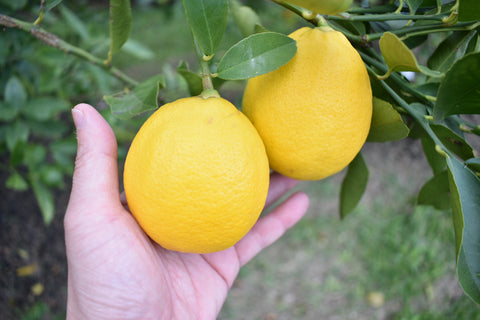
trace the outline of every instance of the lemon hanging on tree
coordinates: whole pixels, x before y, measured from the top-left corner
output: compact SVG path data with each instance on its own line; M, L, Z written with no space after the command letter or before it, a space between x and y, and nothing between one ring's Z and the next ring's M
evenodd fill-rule
M248 119L228 101L215 94L203 94L199 96L180 99L162 106L143 125L132 142L125 162L124 177L125 192L129 208L144 231L156 242L167 249L184 252L203 253L218 251L231 247L247 233L256 222L265 203L269 182L269 172L268 161L263 143L257 132Z
M272 169L289 177L305 180L316 180L324 178L342 170L355 158L365 141L369 132L372 114L372 93L368 74L362 59L344 35L326 26L316 28L302 28L289 35L297 41L297 53L290 62L274 71L248 80L243 99L243 110L257 129L264 142Z

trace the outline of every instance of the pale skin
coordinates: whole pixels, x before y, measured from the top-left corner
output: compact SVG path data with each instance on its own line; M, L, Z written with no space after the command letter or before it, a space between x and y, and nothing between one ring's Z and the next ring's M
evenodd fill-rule
M130 213L126 202L119 192L116 139L110 126L94 108L85 104L79 104L72 111L77 130L78 147L71 195L64 220L68 268L68 287L67 320L108 319L212 319L216 318L241 267L263 249L277 240L304 215L308 206L308 197L302 192L295 193L269 214L261 218L250 232L233 247L220 252L201 255L169 251L152 242L140 228ZM274 173L271 177L267 206L284 194L295 185L296 181Z

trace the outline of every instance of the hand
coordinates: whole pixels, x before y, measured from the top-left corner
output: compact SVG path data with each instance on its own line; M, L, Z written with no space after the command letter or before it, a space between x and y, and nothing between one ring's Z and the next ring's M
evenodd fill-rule
M93 107L81 103L72 110L77 130L78 147L71 195L64 219L68 267L68 288L67 319L215 319L221 308L240 268L264 248L271 244L302 217L308 206L308 197L302 193L296 193L266 216L262 217L248 234L233 247L223 251L204 255L180 253L166 250L150 240L136 222L118 193L117 149L115 137L109 125ZM295 185L296 181L273 173L267 203L270 204Z

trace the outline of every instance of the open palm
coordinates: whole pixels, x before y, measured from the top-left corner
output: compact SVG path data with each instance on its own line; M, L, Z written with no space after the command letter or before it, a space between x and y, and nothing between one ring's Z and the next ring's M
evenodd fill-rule
M67 319L214 319L220 310L235 279L241 267L264 248L276 240L302 217L308 207L308 197L300 192L293 195L269 214L261 218L250 232L232 248L219 252L202 255L169 251L152 242L140 228L128 210L126 202L122 200L119 194L117 162L117 148L113 132L104 119L89 105L82 104L75 107L73 114L77 128L78 148L71 196L65 217L65 233L69 271L68 288ZM294 186L295 181L274 173L271 177L267 206Z

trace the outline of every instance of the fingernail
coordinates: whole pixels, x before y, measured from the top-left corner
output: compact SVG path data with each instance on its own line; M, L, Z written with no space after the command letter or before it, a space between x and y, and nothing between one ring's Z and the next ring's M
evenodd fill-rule
M84 122L84 116L83 112L75 108L73 108L72 111L72 116L75 126L77 130L81 128L83 126Z

